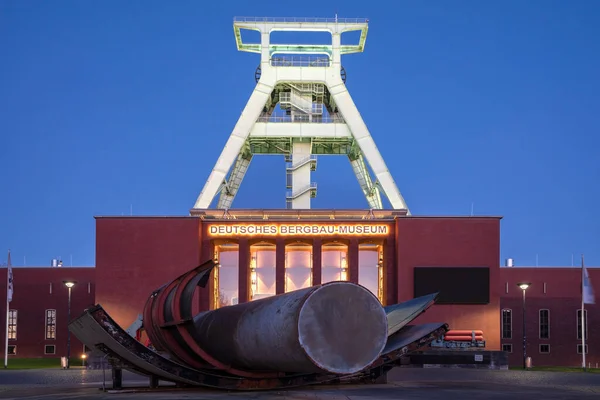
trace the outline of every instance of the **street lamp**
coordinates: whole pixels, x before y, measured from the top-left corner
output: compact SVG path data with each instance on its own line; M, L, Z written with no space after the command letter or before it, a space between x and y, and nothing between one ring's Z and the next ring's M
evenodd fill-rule
M523 369L526 369L526 313L526 290L530 287L531 283L523 282L517 284L522 291L523 293L523 324L522 328L523 342Z
M71 291L74 286L77 282L75 281L63 281L64 285L68 288L68 312L67 325L70 321L71 317L70 318L71 312ZM70 367L70 331L67 327L67 361L66 368L69 369Z

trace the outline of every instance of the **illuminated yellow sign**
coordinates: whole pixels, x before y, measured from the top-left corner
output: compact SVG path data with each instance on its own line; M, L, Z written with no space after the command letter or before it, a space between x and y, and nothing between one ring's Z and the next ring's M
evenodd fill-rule
M294 235L303 236L359 235L366 236L383 236L389 234L390 226L381 224L281 224L215 224L208 227L208 233L212 236L275 236L279 235L286 236Z

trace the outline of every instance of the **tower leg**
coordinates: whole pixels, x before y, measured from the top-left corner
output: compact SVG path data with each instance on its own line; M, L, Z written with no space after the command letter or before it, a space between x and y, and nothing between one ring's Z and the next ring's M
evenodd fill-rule
M202 209L208 208L216 195L226 176L243 147L254 125L271 94L275 83L275 78L269 74L265 74L261 78L244 109L216 163L197 200L193 208ZM266 78L271 76L271 80Z
M363 158L361 153L359 152L354 159L350 158L351 165L363 192L368 202L370 209L382 209L383 207L380 194L377 186L373 184L372 179Z
M340 77L328 79L327 84L330 92L347 125L352 133L364 157L375 175L377 181L390 202L393 209L406 209L408 214L410 215L408 207L388 169L369 131L360 114L347 89Z
M219 209L227 209L231 208L232 203L241 185L243 179L252 159L252 154L248 151L243 150L238 156L230 175L225 186L220 193L220 196L217 207Z

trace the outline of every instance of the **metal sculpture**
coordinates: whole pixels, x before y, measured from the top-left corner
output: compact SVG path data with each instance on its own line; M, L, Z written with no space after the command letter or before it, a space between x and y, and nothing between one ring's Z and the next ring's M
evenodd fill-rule
M320 383L375 379L383 375L397 364L401 358L426 345L445 333L449 327L444 323L407 325L433 304L437 293L384 308L371 293L361 286L346 282L334 282L303 289L251 302L204 312L192 316L192 299L197 288L205 288L215 263L210 260L154 291L146 303L143 316L144 326L154 350L145 346L116 324L99 304L89 309L69 324L69 328L83 343L108 355L113 367L113 386L121 386L120 371L126 369L149 376L153 387L159 379L189 386L204 386L233 390L249 390L287 388Z

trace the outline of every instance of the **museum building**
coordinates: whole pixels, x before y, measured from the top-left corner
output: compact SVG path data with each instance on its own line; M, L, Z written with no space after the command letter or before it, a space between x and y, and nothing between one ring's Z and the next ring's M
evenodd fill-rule
M508 351L511 365L521 365L523 357L523 294L517 283L531 283L526 294L526 320L527 353L536 365L577 366L581 364L581 268L500 267L500 217L430 217L408 216L401 212L378 210L240 210L234 211L204 210L185 217L96 217L97 252L95 268L14 268L14 294L9 313L9 357L57 357L66 355L67 315L67 290L63 281L77 281L72 290L72 317L77 316L87 307L99 303L124 329L132 325L141 313L145 302L152 291L211 257L219 262L205 290L198 290L193 306L196 312L249 301L335 280L345 280L363 285L375 294L384 305L398 303L423 294L440 291L438 302L418 319L416 323L446 321L452 329L483 331L487 349ZM597 305L585 305L587 360L591 368L600 362L600 317ZM84 346L71 336L71 358L81 357ZM600 269L589 268L592 284L600 285ZM7 293L4 279L0 285L0 293Z

